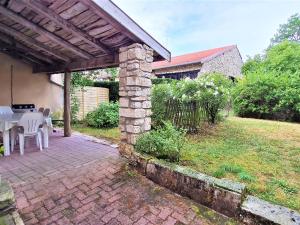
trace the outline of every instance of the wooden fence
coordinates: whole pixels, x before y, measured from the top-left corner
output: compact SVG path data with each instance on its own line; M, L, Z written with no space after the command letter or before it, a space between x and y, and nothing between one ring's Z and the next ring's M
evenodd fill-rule
M107 88L93 87L85 87L82 89L76 89L74 94L77 98L79 102L79 108L78 119L80 120L84 119L87 113L94 110L101 103L110 101L109 100L109 89Z
M177 100L169 100L167 103L166 116L167 120L169 120L178 127L186 129L189 132L194 133L192 132L197 132L198 128L204 123L206 119L205 112L199 104L199 103L195 101L187 102L181 102Z

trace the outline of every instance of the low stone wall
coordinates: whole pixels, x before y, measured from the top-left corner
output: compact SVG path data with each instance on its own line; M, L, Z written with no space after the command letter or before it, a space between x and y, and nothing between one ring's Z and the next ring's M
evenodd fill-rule
M15 199L13 191L9 183L0 179L0 224L3 225L24 225L24 224L18 212L17 211L15 204Z
M230 217L235 217L245 224L250 225L264 224L269 225L300 225L300 214L293 210L272 204L252 196L247 196L245 185L225 179L219 179L206 175L185 167L179 166L162 161L134 152L128 157L130 160L130 164L134 166L138 171L156 183L184 196L188 197L201 204Z

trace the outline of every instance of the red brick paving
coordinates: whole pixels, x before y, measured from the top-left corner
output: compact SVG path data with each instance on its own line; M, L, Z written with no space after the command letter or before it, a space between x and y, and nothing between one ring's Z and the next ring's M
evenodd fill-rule
M66 225L71 224L94 225L130 225L134 224L139 225L157 225L162 224L166 225L197 224L226 224L227 219L190 201L154 184L150 181L128 169L125 160L119 157L118 151L114 148L87 140L78 134L68 138L64 138L59 134L54 134L50 140L50 148L40 153L36 148L25 149L25 155L21 157L16 151L11 157L0 158L0 171L2 178L7 179L12 183L16 196L17 206L25 224L37 224Z

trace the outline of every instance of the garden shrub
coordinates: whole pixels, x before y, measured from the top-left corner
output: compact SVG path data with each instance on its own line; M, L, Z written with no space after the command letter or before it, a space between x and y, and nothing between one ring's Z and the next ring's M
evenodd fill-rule
M119 101L119 81L96 81L98 82L94 82L94 87L99 87L108 88L109 90L109 101L115 102Z
M159 159L163 159L172 162L179 162L180 153L185 141L185 132L182 130L178 130L170 123L165 123L163 126L156 130L153 130L149 132L144 134L139 137L135 146L135 150L139 152L148 154L153 156Z
M98 108L93 111L88 113L86 117L86 121L88 125L93 127L100 128L111 128L116 127L118 126L119 118L119 107L118 103L101 103Z
M300 48L300 44L293 42L289 42L285 41L267 50L266 55L262 56L257 56L252 59L248 59L243 68L244 76L237 84L233 92L233 96L234 110L239 116L246 117L292 121L300 121Z
M200 113L191 113L185 109L189 108L193 109L193 106L201 107L202 111L204 111L203 115L203 119L208 122L213 124L216 123L219 113L228 103L230 99L230 90L232 85L232 81L228 79L225 75L217 73L213 73L211 74L205 74L193 80L186 78L186 79L171 83L166 83L155 85L152 90L152 118L154 126L161 125L166 120L171 120L176 126L181 127L183 122L187 121L189 127L193 128L198 125L199 120L196 115ZM171 113L181 115L185 117L189 116L191 118L176 118L172 120L173 116L167 116ZM176 103L176 110L169 110L170 106L172 102ZM174 112L182 109L182 112ZM187 107L190 103L192 107Z

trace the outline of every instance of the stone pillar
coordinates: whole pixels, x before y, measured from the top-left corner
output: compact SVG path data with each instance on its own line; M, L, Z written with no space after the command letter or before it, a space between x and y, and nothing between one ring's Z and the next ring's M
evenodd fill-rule
M120 105L120 120L121 138L120 153L129 156L133 150L133 146L136 142L139 135L150 130L151 128L151 102L150 97L152 84L150 79L152 70L151 65L153 61L153 50L146 45L138 44L133 44L126 47L120 48L119 61L120 59L119 85Z

